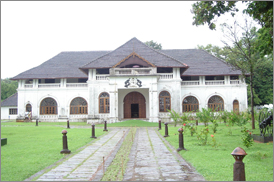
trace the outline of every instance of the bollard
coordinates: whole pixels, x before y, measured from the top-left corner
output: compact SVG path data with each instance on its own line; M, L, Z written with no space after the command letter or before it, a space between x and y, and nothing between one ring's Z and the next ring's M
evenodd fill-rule
M245 174L245 170L244 163L242 161L243 159L247 154L242 148L238 147L236 148L235 148L231 154L234 157L235 161L233 171L233 181L246 181Z
M36 126L38 126L38 119L36 119Z
M89 138L96 138L94 139L98 138L95 136L95 124L92 124L92 136Z
M62 154L62 153L67 154L68 154L72 151L68 150L67 135L66 137L67 131L65 130L62 131L63 137L63 150L59 152Z
M183 128L179 128L178 130L179 134L179 149L178 147L177 151L186 150L184 147L183 132Z
M159 120L159 127L158 131L161 130L161 120Z
M168 123L167 122L163 123L165 124L165 133L164 137L169 137L168 132L168 125L167 127Z
M196 120L196 126L198 126L198 120Z
M104 121L104 130L102 131L108 131L107 128L107 121Z
M70 128L69 124L69 120L67 120L67 128Z

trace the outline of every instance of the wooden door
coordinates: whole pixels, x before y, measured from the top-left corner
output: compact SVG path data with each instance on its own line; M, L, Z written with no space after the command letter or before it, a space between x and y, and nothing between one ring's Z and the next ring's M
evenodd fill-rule
M137 92L132 92L128 94L127 94L124 99L124 118L132 118L132 108L131 110L132 105L137 104L138 104L139 109L138 110L138 118L146 118L146 105L144 96L141 93Z
M235 113L239 113L239 102L236 100L234 100L233 103L233 110Z

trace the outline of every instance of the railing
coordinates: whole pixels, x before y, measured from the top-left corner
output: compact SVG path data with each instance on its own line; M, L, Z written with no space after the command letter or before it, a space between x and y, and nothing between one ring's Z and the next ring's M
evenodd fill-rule
M25 83L24 88L33 88L33 84L26 84Z
M158 74L160 75L160 79L173 79L173 73L168 73L164 74Z
M38 84L38 88L59 88L60 87L60 83L56 83L58 84Z
M109 75L96 75L96 80L109 80Z
M240 81L238 80L230 80L230 84L240 84Z
M109 74L113 75L111 74L120 75L147 75L151 74L156 73L156 68L152 68L150 67L148 68L113 68L109 71L112 72Z
M205 85L224 85L225 83L225 81L223 80L219 80L221 81L205 81Z
M199 85L199 81L184 81L183 80L182 85Z
M89 85L86 83L68 83L67 82L66 87L86 87Z

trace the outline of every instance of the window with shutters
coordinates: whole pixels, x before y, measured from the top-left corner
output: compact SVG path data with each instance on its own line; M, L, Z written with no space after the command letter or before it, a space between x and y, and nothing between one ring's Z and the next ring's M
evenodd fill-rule
M212 109L212 111L216 111L214 112L220 111L224 111L224 102L222 98L222 97L215 95L211 97L210 98L208 102L208 107Z
M192 96L190 96L186 97L183 101L183 112L195 112L199 111L199 103L196 97Z
M100 94L99 97L99 113L109 113L110 106L109 105L109 94L105 92L104 92Z
M40 107L40 114L43 115L57 115L57 102L52 98L46 98L41 102Z
M168 112L168 110L171 110L171 97L169 93L169 92L166 91L162 91L159 96L159 111L162 112Z
M86 100L81 97L76 97L78 98L74 98L71 102L70 107L70 114L87 114L88 112L87 110L88 108Z

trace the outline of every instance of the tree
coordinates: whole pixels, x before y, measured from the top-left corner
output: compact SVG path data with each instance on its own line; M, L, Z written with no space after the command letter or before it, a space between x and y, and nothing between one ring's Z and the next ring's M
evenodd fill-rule
M261 105L273 103L273 56L269 55L271 56L264 57L261 65L254 70L254 76L253 78L254 82L253 86L254 86L253 92L254 96L254 105L256 105L263 104ZM209 44L205 46L200 46L199 44L196 48L204 50L216 57L220 59L226 60L229 56L232 57L228 54L231 54L230 50L226 47L220 47L211 45L213 44ZM247 91L248 97L248 105L251 105L251 93L250 88L249 86ZM249 77L246 77L246 82L248 85L250 84Z
M231 52L226 60L237 69L241 71L244 78L246 78L246 75L249 75L249 81L251 100L251 109L252 129L255 129L254 110L254 82L253 78L255 73L255 70L263 64L264 59L260 57L260 53L257 48L258 41L258 34L256 29L253 24L246 19L244 26L240 25L236 20L233 25L229 25L225 23L222 24L223 30L224 35L227 40L221 40L225 45Z
M160 42L158 45L158 43L153 41L153 40L149 41L146 41L145 44L153 48L154 49L162 50L162 46Z
M258 30L258 39L260 42L258 49L260 50L261 57L268 54L272 54L273 50L273 1L241 1L247 3L247 7L242 12L249 15L263 27ZM232 17L234 17L235 13L239 11L236 5L237 1L200 1L192 4L192 12L194 15L194 20L192 24L197 26L207 24L211 30L216 30L216 17L219 17L224 14L230 12Z
M221 48L221 47L211 45L213 44L208 44L207 46L198 45L197 48L200 49L207 51L207 52L216 57L223 60L226 60L230 52L226 47Z
M18 82L16 81L12 81L8 78L4 79L1 79L1 101L2 101L11 96L15 93L17 92Z

